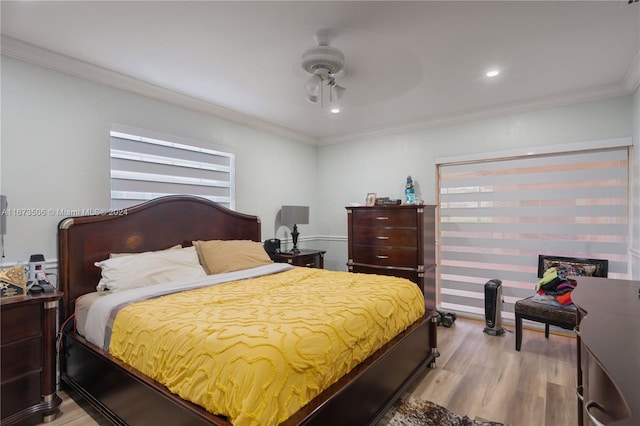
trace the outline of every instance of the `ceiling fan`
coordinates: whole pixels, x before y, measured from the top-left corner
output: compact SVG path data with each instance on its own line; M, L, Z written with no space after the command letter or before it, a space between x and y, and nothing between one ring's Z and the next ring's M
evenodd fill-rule
M336 75L344 69L345 58L343 53L338 49L329 45L332 33L328 30L323 30L318 32L314 38L318 45L307 49L302 55L302 61L301 65L304 70L311 75L305 84L306 98L309 102L320 105L323 111L327 105L331 113L340 113L340 107L337 102L342 96L346 89L336 83Z

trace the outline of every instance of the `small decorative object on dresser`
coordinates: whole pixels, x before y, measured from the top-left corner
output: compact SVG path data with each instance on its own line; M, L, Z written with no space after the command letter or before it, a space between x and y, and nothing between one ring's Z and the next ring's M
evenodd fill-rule
M22 423L27 420L41 420L45 422L53 420L62 401L56 393L56 351L55 342L58 301L64 293L56 291L40 295L29 295L21 297L0 300L1 317L0 330L1 385L2 405L0 409L0 424L7 425Z
M269 253L269 255L274 262L291 264L295 266L299 266L323 269L324 267L324 255L327 251L315 250L306 250L302 249L295 253L289 252L279 252Z
M405 198L406 204L411 205L417 204L416 201L414 186L413 180L411 176L407 176L405 188Z
M365 204L370 207L375 205L376 201L376 193L368 193L366 198L366 202Z
M399 205L403 202L399 199L391 199L388 197L377 197L376 200L375 205Z
M26 287L26 280L24 266L18 265L6 270L0 270L0 298L7 298L25 296L27 292Z
M383 275L391 275L406 278L416 283L424 293L426 309L435 309L436 303L435 276L436 271L435 250L435 205L393 205L389 206L361 207L346 207L348 215L348 260L347 265L350 272L369 273Z

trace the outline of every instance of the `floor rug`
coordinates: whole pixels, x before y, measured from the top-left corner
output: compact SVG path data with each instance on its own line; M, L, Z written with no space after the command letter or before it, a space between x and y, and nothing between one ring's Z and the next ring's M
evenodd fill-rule
M500 423L484 421L471 419L467 416L456 415L445 408L429 401L420 400L410 397L399 399L380 422L378 426L500 426L504 424Z

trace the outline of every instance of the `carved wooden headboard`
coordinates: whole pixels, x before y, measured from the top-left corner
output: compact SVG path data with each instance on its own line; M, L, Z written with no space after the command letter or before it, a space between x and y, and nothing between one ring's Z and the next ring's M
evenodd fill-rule
M108 258L110 253L130 253L160 250L179 244L184 246L191 245L192 240L233 240L237 239L261 241L261 223L259 217L238 213L206 199L192 196L166 196L127 209L119 214L70 217L62 220L58 227L58 254L60 287L64 294L64 311L62 317L66 318L73 313L75 300L81 295L95 291L101 276L101 270L93 263Z

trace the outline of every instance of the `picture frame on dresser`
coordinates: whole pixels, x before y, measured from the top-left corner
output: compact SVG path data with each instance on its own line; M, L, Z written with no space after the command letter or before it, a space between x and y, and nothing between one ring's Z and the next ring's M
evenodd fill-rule
M366 197L366 201L365 204L368 208L369 207L375 206L376 198L376 193L368 193Z

